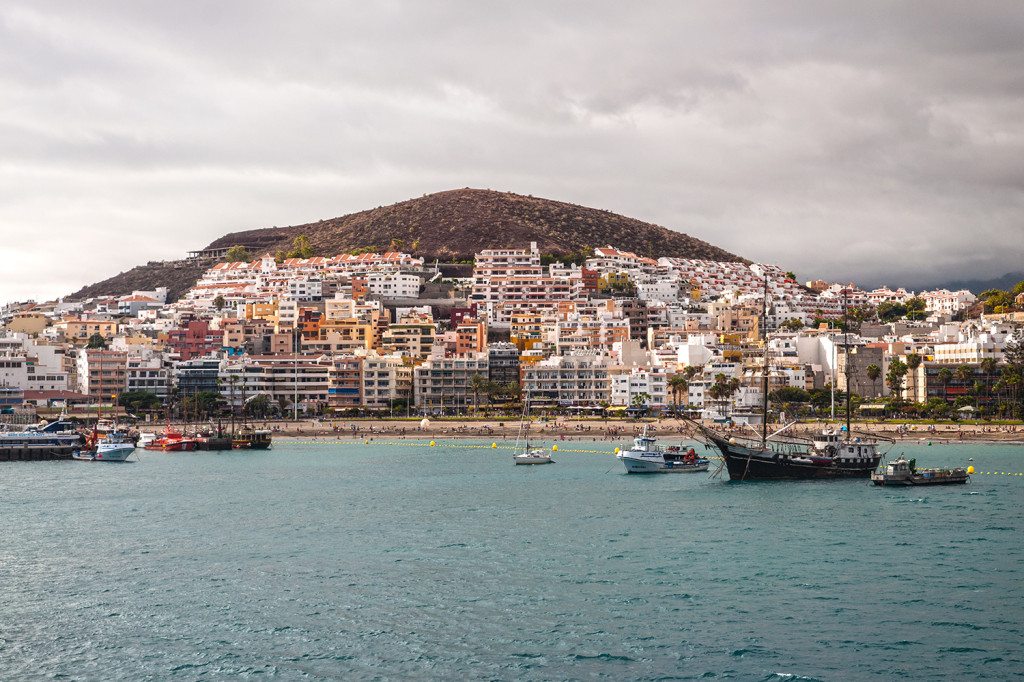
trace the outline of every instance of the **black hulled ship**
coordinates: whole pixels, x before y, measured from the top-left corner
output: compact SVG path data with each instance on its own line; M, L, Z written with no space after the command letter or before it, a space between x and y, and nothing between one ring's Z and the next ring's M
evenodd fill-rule
M881 461L878 439L867 436L857 436L850 430L850 409L849 372L851 363L847 359L846 427L840 430L826 429L811 439L781 438L778 432L768 435L768 384L769 366L767 324L767 301L768 295L767 274L765 274L762 313L764 356L762 375L762 411L761 438L757 438L724 434L699 423L695 424L709 444L720 452L732 481L758 480L809 480L818 479L869 478ZM848 320L844 326L844 347L849 359Z

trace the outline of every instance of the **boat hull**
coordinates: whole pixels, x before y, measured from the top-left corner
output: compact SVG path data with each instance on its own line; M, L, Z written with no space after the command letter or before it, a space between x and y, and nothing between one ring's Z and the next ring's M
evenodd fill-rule
M876 486L902 487L944 485L960 485L965 484L969 481L969 476L953 476L941 478L930 478L916 477L908 479L888 479L883 476L878 476L872 475L872 483Z
M712 444L721 453L732 481L774 480L819 480L842 479L868 479L878 466L881 456L866 459L859 463L843 464L833 462L823 463L822 458L808 457L786 457L769 449L765 450L756 449L733 443L719 437L710 437Z
M707 471L709 467L707 462L692 464L670 462L625 456L620 455L619 459L621 460L627 473L634 474L683 473L695 473Z
M552 464L556 462L552 458L545 456L529 456L525 457L519 456L515 456L514 461L515 465L535 465Z
M128 444L116 446L100 446L97 450L87 451L76 451L72 454L72 458L81 461L119 462L126 462L128 458L136 449L134 446Z

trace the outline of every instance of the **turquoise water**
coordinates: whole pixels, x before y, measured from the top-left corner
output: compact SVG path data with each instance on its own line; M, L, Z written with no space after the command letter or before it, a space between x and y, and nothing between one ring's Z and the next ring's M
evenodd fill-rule
M0 546L0 679L212 679L244 674L282 679L442 678L453 679L1005 679L1024 674L1023 476L978 475L966 486L925 489L874 489L865 482L726 483L698 475L626 476L611 455L560 452L555 466L514 467L506 450L339 444L280 444L266 453L141 453L141 463L127 465L62 462L14 463L0 465L0 508L4 520ZM1024 448L1007 446L899 447L924 465L959 463L973 455L978 471L1024 472Z

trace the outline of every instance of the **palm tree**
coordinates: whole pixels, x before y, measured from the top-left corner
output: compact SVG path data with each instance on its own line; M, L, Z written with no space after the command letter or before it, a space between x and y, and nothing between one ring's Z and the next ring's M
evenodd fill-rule
M921 364L923 359L917 352L906 355L906 365L910 375L912 402L917 402L916 387L916 371Z
M469 378L469 386L473 393L474 397L474 413L479 412L479 396L480 392L486 389L488 382L487 378L481 374L475 373Z
M679 395L687 391L688 391L689 381L684 374L675 374L670 378L668 383L672 394L675 412L678 413L679 401Z
M953 371L947 367L942 367L936 376L943 387L943 399L948 403L948 386L953 378Z
M876 364L871 364L866 367L866 374L868 378L872 383L873 387L873 392L877 395L878 392L877 387L877 382L880 377L882 372L880 367Z
M992 403L992 376L995 374L998 363L996 359L989 357L981 360L979 364L980 368L984 374L984 379L986 387L987 402Z

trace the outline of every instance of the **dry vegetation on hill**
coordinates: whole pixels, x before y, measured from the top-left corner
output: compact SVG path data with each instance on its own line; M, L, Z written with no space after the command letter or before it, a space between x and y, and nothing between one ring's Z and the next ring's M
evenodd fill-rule
M437 193L383 207L303 225L231 233L214 241L210 247L227 247L238 244L262 251L286 249L294 237L307 234L317 254L330 255L358 250L397 248L431 259L466 260L484 248L524 247L531 241L537 241L542 253L568 256L609 244L647 256L675 256L737 261L741 258L696 238L655 225L609 212L562 202L488 190L464 189Z

